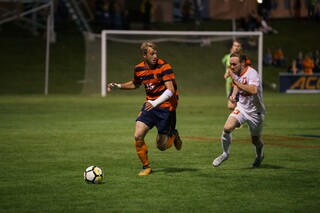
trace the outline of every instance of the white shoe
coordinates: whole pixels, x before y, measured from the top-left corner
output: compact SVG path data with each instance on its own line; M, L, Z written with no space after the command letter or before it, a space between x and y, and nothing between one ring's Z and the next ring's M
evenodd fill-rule
M227 160L229 156L224 154L222 154L214 160L212 164L213 164L214 168L215 167L221 166L219 165L222 164L223 161Z

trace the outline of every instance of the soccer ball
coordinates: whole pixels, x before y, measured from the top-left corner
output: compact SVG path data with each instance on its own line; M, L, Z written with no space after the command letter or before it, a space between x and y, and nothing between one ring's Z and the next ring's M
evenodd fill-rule
M102 183L103 179L103 173L102 169L97 166L90 166L85 170L84 175L84 180L88 183L97 184Z

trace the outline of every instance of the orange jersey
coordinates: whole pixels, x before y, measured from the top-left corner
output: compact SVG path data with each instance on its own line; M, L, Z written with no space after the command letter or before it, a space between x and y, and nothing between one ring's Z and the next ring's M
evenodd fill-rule
M304 69L304 73L307 74L313 74L314 63L312 59L308 58L307 58L303 60Z
M168 100L159 105L159 107L164 108L169 108L170 111L175 110L178 104L178 92L174 74L171 66L162 59L158 59L155 68L151 69L147 68L144 61L135 66L134 71L134 76L133 83L139 85L144 84L145 89L146 93L146 100L154 100L161 96L166 89L165 82L172 81L175 90L175 94Z

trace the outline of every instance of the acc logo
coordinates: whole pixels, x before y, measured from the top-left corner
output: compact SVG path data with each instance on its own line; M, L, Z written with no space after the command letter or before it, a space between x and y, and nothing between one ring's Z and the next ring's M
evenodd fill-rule
M314 76L306 76L298 78L298 80L290 86L290 89L307 89L309 90L320 89L320 77Z

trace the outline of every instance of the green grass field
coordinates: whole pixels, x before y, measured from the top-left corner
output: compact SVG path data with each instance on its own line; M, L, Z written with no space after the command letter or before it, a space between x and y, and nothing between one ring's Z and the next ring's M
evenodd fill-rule
M155 148L156 129L151 130L146 139L149 150L149 156L154 172L146 177L138 177L141 167L133 143L133 136L135 119L144 99L143 90L140 95L127 96L123 91L110 94L107 98L76 96L3 96L0 100L0 147L1 157L0 212L7 212L220 212L316 212L320 204L319 186L320 168L319 160L320 150L320 127L318 111L320 104L320 95L282 95L274 93L265 93L267 112L263 137L265 144L265 159L261 169L249 169L254 159L254 150L246 127L235 131L233 135L234 141L231 147L231 157L217 169L212 166L212 160L221 153L220 136L223 125L229 112L226 106L226 99L222 96L195 96L181 97L178 113L178 128L184 143L181 151L176 151L173 147L163 153ZM93 164L100 166L105 172L105 184L89 185L83 179L83 173L86 167Z
M154 172L146 177L138 177L141 166L133 144L135 120L144 99L144 91L117 91L105 97L82 95L82 85L77 82L84 78L85 62L84 40L75 25L57 26L57 43L51 45L49 88L49 96L43 96L44 86L45 40L40 37L35 37L16 27L8 24L2 26L0 36L1 47L0 52L1 69L0 88L0 154L1 158L0 189L0 212L265 212L316 212L320 205L320 126L318 110L320 106L320 94L299 94L291 95L279 94L277 90L265 87L264 99L267 110L264 132L262 136L265 143L265 159L260 169L249 169L255 157L254 149L250 142L249 132L246 127L234 131L230 158L220 167L214 168L211 161L221 153L220 137L224 123L229 113L224 95L223 79L219 80L216 73L204 79L207 86L212 83L213 87L204 94L200 85L189 86L187 75L177 69L177 79L179 87L180 101L177 127L184 142L182 150L178 152L173 148L164 152L158 151L155 145L156 129L151 130L145 139L149 149L149 158ZM298 51L308 52L320 48L320 24L304 20L283 20L272 20L271 25L279 31L279 35L264 35L264 49L282 47L289 62ZM83 179L83 173L86 167L94 164L102 168L106 174L104 184L96 185L87 185ZM200 30L231 31L231 21L212 20L202 24ZM264 84L278 83L278 72L285 72L287 68L264 67ZM187 30L192 28L181 23L169 24L155 26L160 30ZM196 54L191 54L190 58L199 57L207 63L199 63L199 70L204 70L210 61L210 56L194 50Z

